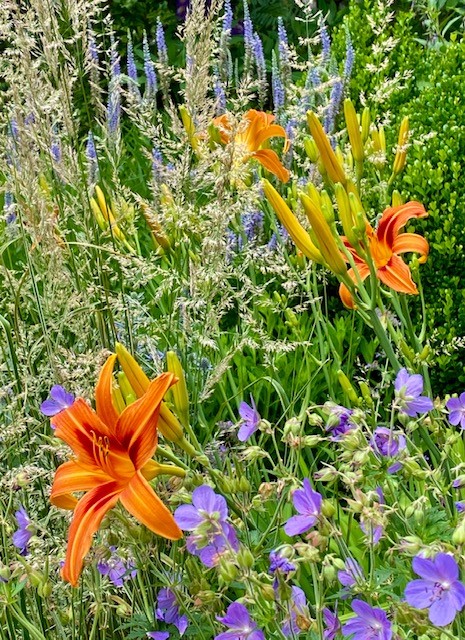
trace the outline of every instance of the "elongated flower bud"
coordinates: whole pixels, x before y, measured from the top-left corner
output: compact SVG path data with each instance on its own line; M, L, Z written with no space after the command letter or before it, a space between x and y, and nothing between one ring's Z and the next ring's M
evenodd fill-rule
M112 232L116 238L127 244L126 237L119 227L115 217L110 207L107 205L105 197L100 187L96 185L95 190L97 201L93 198L90 198L90 205L100 227L104 230L109 226Z
M309 137L304 140L304 146L306 153L308 157L312 163L316 163L319 157L319 152L314 140L313 139Z
M357 241L357 236L354 231L355 221L350 204L349 197L343 186L339 182L335 186L335 192L340 221L341 221L344 233L351 245L354 245Z
M335 219L333 204L329 195L324 189L321 193L321 210L324 216L326 221L330 224L334 223Z
M344 102L344 112L348 134L351 146L353 156L355 161L359 163L363 162L364 156L364 152L360 128L354 105L350 99L346 99Z
M187 387L182 366L176 353L172 351L168 351L166 355L167 365L167 370L175 375L178 379L177 384L173 386L172 391L173 401L174 407L183 424L188 425L189 423L189 401Z
M353 405L357 406L361 404L360 400L355 390L350 381L346 375L342 370L338 370L337 373L338 380L343 390L346 394Z
M392 200L392 207L396 207L400 206L404 204L401 194L396 190L395 189L392 193L391 202Z
M320 194L317 189L313 184L314 183L309 182L306 187L307 193L310 198L315 205L315 206L319 207L321 204Z
M136 401L137 397L129 382L125 373L123 372L117 372L117 378L119 387L126 407Z
M320 250L329 268L337 275L346 276L347 269L329 225L325 219L322 212L315 206L308 196L301 194L301 200L308 218L311 222L312 228L317 238Z
M180 105L179 110L182 122L185 130L187 134L188 140L191 146L196 151L198 147L198 138L196 134L195 127L193 120L189 113L184 105Z
M168 238L164 233L162 228L159 222L156 214L154 210L145 202L141 202L140 205L142 212L149 227L156 241L163 249L168 250L171 248L170 240Z
M324 264L324 260L320 252L312 241L309 235L302 226L297 218L289 208L283 199L268 181L264 179L263 187L266 198L273 208L280 221L285 227L295 244L306 257L320 264Z
M321 160L326 170L329 177L334 183L339 182L345 185L346 179L343 169L336 156L331 146L327 136L317 116L310 110L307 114L307 120L309 128L320 154Z
M371 116L369 107L365 107L362 113L361 123L362 125L361 136L364 145L367 140L369 136L370 132L371 120Z
M409 120L408 116L405 116L402 121L399 132L398 140L397 149L392 172L394 176L398 175L403 169L405 165L406 161L407 148L406 147L408 139L409 133Z

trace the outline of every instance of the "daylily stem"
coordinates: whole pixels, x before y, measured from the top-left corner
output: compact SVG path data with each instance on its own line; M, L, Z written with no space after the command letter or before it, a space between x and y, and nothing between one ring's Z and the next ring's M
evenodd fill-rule
M189 466L183 462L173 453L168 449L164 447L159 445L157 448L156 453L162 457L172 462L180 467L185 470L189 470Z

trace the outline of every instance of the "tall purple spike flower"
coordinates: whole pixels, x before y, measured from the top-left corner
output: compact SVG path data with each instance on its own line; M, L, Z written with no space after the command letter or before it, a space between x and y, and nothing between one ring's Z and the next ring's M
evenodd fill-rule
M320 25L320 37L322 46L322 50L323 62L327 62L329 60L331 52L331 40L324 20L321 20Z
M249 613L244 605L238 602L230 604L224 616L217 616L217 620L229 628L228 631L219 634L215 636L214 640L265 640L265 636L263 632L257 628L256 624L252 619Z
M397 374L395 382L395 402L400 411L410 417L416 417L417 415L425 413L433 409L433 403L431 399L426 396L422 396L423 388L423 377L419 374L410 374L404 367Z
M285 91L278 66L275 52L273 50L272 55L272 91L274 111L276 115L281 110L284 105L285 101Z
M224 113L226 109L226 95L225 90L218 73L214 73L213 88L216 100L216 112L219 116Z
M355 50L353 46L349 30L347 27L346 32L346 55L343 74L344 83L347 84L349 81L352 73L355 57Z
M90 58L95 65L98 66L99 62L99 58L97 45L96 42L95 37L92 31L88 31L88 50Z
M50 152L53 160L56 163L60 163L62 155L61 145L58 133L58 128L54 125L52 135L52 140L50 148Z
M324 122L324 129L327 134L331 133L334 129L335 119L339 111L343 95L343 82L338 78L334 83L331 90L330 97L330 101L327 110Z
M264 54L262 41L260 37L257 33L254 33L253 38L253 50L254 58L257 70L258 79L261 85L266 84L266 64Z
M262 212L258 210L254 211L248 212L241 216L241 221L246 238L249 243L256 242L263 228L263 222L264 216Z
M231 5L231 0L226 0L224 4L224 10L222 28L222 32L229 34L231 33L233 18L233 13Z
M7 191L4 196L4 205L3 207L5 224L9 225L13 225L16 220L17 216L16 215L16 207L12 193Z
M346 623L342 628L342 633L345 638L349 637L353 640L392 640L392 626L386 614L382 609L372 607L363 601L356 599L352 603L352 609L357 615Z
M284 25L282 17L278 17L278 45L279 61L281 66L285 66L289 64L289 46L287 33Z
M444 553L438 553L433 560L418 556L413 559L412 563L413 571L423 579L410 581L405 590L405 598L409 605L419 609L428 609L429 620L435 625L441 627L450 624L465 605L465 585L459 581L459 568L456 561L451 555Z
M129 80L128 87L130 92L136 99L140 99L140 94L138 86L138 81L137 70L134 55L133 45L130 33L128 33L127 54L127 73Z
M173 624L178 630L180 637L184 634L188 626L188 619L186 615L181 615L179 609L175 593L170 588L161 588L157 597L157 605L155 613L157 620L161 620L169 624Z
M86 155L88 166L89 182L91 183L95 181L97 176L98 170L98 162L96 149L95 145L95 141L93 135L91 131L89 131L88 134L86 146Z
M309 478L305 478L303 482L303 488L295 491L292 497L293 504L299 515L293 516L287 521L284 527L285 533L290 536L298 535L307 531L316 524L320 515L323 498L320 494L312 489Z
M165 37L164 29L162 24L159 18L157 18L156 35L156 40L158 59L161 64L168 65L168 52Z
M190 553L199 557L203 564L209 567L215 566L224 552L228 550L238 551L238 542L236 534L232 526L227 522L228 514L227 504L224 497L214 492L212 488L207 485L203 485L192 491L192 505L182 505L176 509L174 516L176 522L181 529L193 532L187 539L187 548Z
M146 32L144 30L143 45L144 69L146 80L146 84L144 97L149 98L155 96L158 90L158 85L156 73L154 64L152 60L148 43L147 36Z
M119 127L121 112L121 104L120 87L119 85L121 72L120 59L117 50L117 46L112 34L111 36L111 47L110 51L111 73L107 106L107 124L110 135L116 133Z
M247 0L243 0L244 22L244 43L246 55L246 58L251 59L253 54L254 41L253 32L253 25L251 19L248 5Z
M20 555L26 556L28 552L28 545L33 533L31 529L31 521L24 507L22 506L15 513L15 518L19 528L14 533L12 539L14 546L18 548Z

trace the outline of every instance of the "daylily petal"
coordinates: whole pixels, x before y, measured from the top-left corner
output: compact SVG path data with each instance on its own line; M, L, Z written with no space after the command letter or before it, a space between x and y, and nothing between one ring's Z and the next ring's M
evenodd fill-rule
M70 493L81 491L88 491L105 483L111 482L113 478L96 466L92 466L84 467L75 461L70 461L61 465L56 471L51 491L50 501L56 506L63 508L74 508L78 502Z
M341 299L343 303L346 307L351 309L355 308L354 302L350 292L348 288L345 284L341 283L339 289L339 294ZM370 270L367 264L363 262L357 263L357 269L360 280L364 281L370 274ZM348 270L347 275L357 284L358 280L353 268Z
M97 464L95 453L95 437L105 437L110 438L112 435L109 429L88 405L83 398L77 398L72 406L54 416L51 420L51 424L56 428L55 435L66 442L70 446L77 457L80 463L84 465L93 466Z
M429 245L426 239L417 234L409 233L402 233L395 238L392 247L393 253L398 254L409 252L418 254L423 257L420 258L420 262L425 262L429 252Z
M62 569L62 577L76 587L81 572L84 558L91 546L93 534L97 531L104 516L118 501L123 485L117 482L109 482L93 489L80 499L76 507L69 531L68 544L65 563Z
M424 207L421 203L415 201L411 201L407 203L394 208L389 207L384 211L377 228L377 236L379 241L385 243L392 248L394 242L401 228L412 218L422 218L428 215Z
M177 379L170 373L164 373L151 382L145 394L138 400L127 407L118 419L117 428L118 437L133 463L136 469L140 469L154 454L157 444L157 425L161 402L167 390Z
M255 139L256 148L258 149L265 141L272 137L282 137L287 138L286 132L282 126L275 124L271 124L264 128L256 134Z
M283 182L288 182L290 175L289 171L283 166L276 152L270 149L254 151L253 156L262 166L272 173L280 180Z
M119 415L114 406L112 400L113 372L117 354L112 354L107 360L101 370L95 390L96 413L103 422L110 427L115 428Z
M380 280L390 288L402 293L413 294L417 294L418 292L417 288L412 279L410 269L399 256L393 254L388 263L383 268L378 269L377 274Z
M140 472L137 472L128 485L120 495L121 504L138 520L155 533L171 540L176 540L182 537L182 532L176 523L172 514L159 498Z

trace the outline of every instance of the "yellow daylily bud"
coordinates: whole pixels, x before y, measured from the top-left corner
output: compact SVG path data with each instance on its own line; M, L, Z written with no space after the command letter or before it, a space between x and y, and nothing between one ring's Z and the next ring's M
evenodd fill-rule
M319 207L321 204L320 194L316 188L313 184L314 183L309 182L307 185L306 190L307 188L307 193L310 198L315 205L315 206Z
M364 152L360 128L354 105L350 99L346 99L344 102L344 112L347 129L352 151L352 154L356 162L363 162Z
M178 379L177 384L172 388L173 402L176 411L183 424L188 425L189 423L189 401L187 387L182 366L176 353L172 351L168 351L166 355L167 365L167 370L175 375Z
M349 197L343 186L339 182L335 186L335 194L339 213L339 217L342 224L343 230L350 244L354 245L357 241L357 237L353 230L355 225L355 221L350 204Z
M99 225L103 229L109 226L114 236L125 244L128 248L132 250L132 247L128 244L125 236L118 225L112 209L108 206L103 192L97 184L95 190L97 201L93 198L90 199L90 204ZM102 217L103 216L104 221L102 224ZM96 210L99 209L100 213Z
M137 397L134 391L129 383L127 376L124 372L118 372L117 375L118 384L123 398L126 406L131 404L136 401Z
M343 167L344 165L344 156L339 146L336 146L334 152L336 157L338 161L340 166Z
M43 174L41 174L38 179L39 185L42 191L46 196L50 196L51 192L50 186L48 182Z
M309 128L319 152L320 152L321 160L326 170L329 177L334 183L339 182L345 185L346 179L343 169L334 152L331 146L327 136L319 120L314 112L310 111L307 114L307 120Z
M379 136L379 141L381 150L385 155L386 151L386 145L385 134L383 125L378 126Z
M97 202L94 198L90 198L90 203L92 211L100 228L103 230L107 230L107 222L104 217Z
M141 202L140 206L145 219L156 241L163 249L168 250L172 247L169 239L164 233L156 215L155 211L145 202Z
M126 404L121 391L120 387L116 385L113 385L111 391L112 403L116 410L118 414L122 413L126 407Z
M158 425L158 429L167 440L178 443L184 440L183 428L178 420L168 407L165 402L161 403Z
M336 274L346 276L347 272L346 266L329 225L325 219L322 212L314 204L308 196L301 194L301 200L306 213L311 223L314 232L318 240L319 248L329 268Z
M393 166L393 176L399 175L405 166L406 160L407 149L406 146L408 141L409 131L409 120L408 116L405 116L402 121L399 132L396 155Z
M306 138L304 141L304 147L307 155L312 163L316 163L319 157L319 154L318 149L313 138Z
M361 391L364 402L369 406L373 406L374 404L371 391L368 385L363 381L359 381L358 383Z
M367 140L369 136L371 123L371 116L369 107L365 107L362 113L361 123L362 125L361 136L364 145Z
M123 345L117 342L115 344L115 350L120 365L127 378L129 384L137 397L138 398L142 397L148 388L150 381L149 379L135 359Z
M342 370L338 370L337 373L338 380L344 392L345 392L352 404L359 406L361 403L359 398L348 378Z
M391 198L392 203L392 207L397 207L402 205L403 204L403 200L401 195L398 190L394 190L392 194L392 200Z
M189 113L184 105L180 105L179 110L184 128L187 134L188 140L192 148L195 150L198 148L198 138L196 134L195 127L193 120Z
M331 224L335 221L335 217L334 213L333 204L330 197L324 189L321 193L321 211L322 211L326 221Z
M167 475L174 476L182 478L186 476L186 471L180 467L170 464L161 464L154 460L149 460L149 462L145 464L141 471L144 477L149 481L156 477L160 475Z
M320 264L324 264L324 260L320 252L312 241L309 235L302 226L296 217L276 190L267 180L263 180L263 187L266 198L273 208L280 221L285 227L295 244L306 257Z

